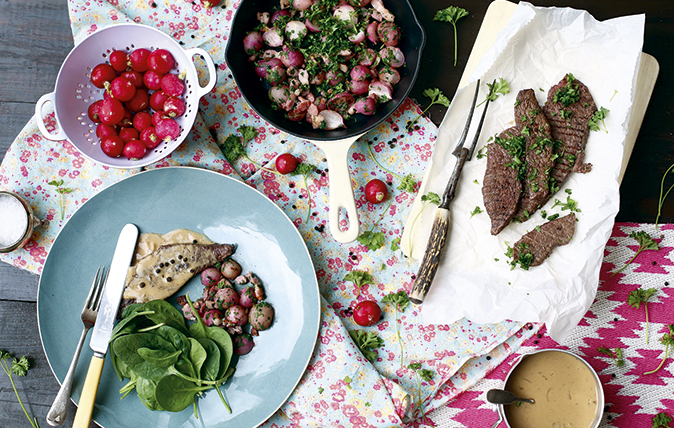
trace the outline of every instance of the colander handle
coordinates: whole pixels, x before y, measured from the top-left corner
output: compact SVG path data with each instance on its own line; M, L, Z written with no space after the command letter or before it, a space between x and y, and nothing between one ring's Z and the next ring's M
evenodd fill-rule
M217 79L217 75L214 63L210 55L204 50L200 48L193 48L185 50L187 56L192 59L195 55L199 55L203 58L206 63L208 69L209 75L209 81L206 85L202 87L198 85L197 91L199 98L200 98L210 92L214 87L216 83Z
M54 141L58 141L65 140L67 137L60 124L57 119L57 129L55 133L51 133L51 132L47 130L42 113L42 108L45 103L50 102L55 105L55 93L53 92L44 95L37 101L35 109L35 113L36 121L38 128L41 132L45 138Z
M359 234L359 222L351 180L348 167L348 152L350 147L357 138L347 140L322 142L320 146L324 152L328 163L329 173L329 225L331 232L337 241L341 243L347 243L355 241ZM345 230L340 229L339 220L339 213L343 207L348 215L348 224Z

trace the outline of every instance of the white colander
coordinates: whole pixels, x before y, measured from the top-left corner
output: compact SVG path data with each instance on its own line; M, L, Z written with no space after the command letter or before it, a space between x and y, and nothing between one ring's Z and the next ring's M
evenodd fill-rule
M154 28L138 24L118 24L100 29L88 36L72 50L66 58L58 74L54 92L41 96L36 105L36 115L38 128L47 139L57 141L68 139L87 158L104 165L117 168L135 168L151 164L169 155L182 143L191 129L197 113L200 98L212 90L216 83L217 76L214 63L206 51L198 48L184 49L170 36ZM95 101L103 98L103 89L96 88L90 81L91 71L97 64L108 61L109 54L114 50L132 51L139 48L145 48L151 50L162 48L168 50L174 57L176 64L172 72L185 74L186 92L182 95L186 106L185 114L175 119L181 131L177 139L159 144L155 149L149 150L143 158L135 161L129 160L125 157L112 158L103 153L96 135L96 124L89 119L87 111L90 105ZM42 113L43 106L50 101L54 108L57 129L53 132L47 131ZM208 69L208 83L202 88L193 59L197 55L202 57Z

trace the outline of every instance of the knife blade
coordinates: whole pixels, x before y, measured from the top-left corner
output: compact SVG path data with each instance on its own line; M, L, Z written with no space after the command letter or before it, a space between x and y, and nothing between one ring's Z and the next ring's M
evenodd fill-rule
M94 352L87 373L74 421L73 428L89 428L92 416L97 392L108 347L125 284L127 271L131 263L139 233L138 228L132 224L126 224L123 228L118 239L105 286L98 314L89 345Z

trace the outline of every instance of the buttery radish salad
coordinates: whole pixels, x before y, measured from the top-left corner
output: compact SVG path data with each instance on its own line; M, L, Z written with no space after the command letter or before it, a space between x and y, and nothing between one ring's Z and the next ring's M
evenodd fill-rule
M258 12L258 25L247 34L243 40L244 48L258 75L269 87L268 95L274 107L285 111L288 119L294 121L307 121L316 129L330 130L345 127L344 121L356 114L373 115L378 105L392 100L393 86L400 81L399 68L405 64L404 54L398 46L401 34L394 17L385 7L382 0L281 0L277 10Z

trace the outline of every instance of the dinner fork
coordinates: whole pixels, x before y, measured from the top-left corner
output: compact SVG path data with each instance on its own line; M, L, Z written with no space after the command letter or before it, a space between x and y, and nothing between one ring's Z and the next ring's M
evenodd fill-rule
M54 426L60 426L65 420L75 370L85 338L90 328L94 326L97 317L103 289L107 278L105 266L99 266L90 290L85 302L81 315L81 319L83 324L83 329L72 360L66 375L59 391L47 415L46 419L49 425Z

